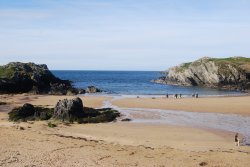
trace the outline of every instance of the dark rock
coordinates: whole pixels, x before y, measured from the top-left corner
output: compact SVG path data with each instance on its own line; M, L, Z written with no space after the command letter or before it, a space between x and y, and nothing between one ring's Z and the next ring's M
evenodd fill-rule
M86 113L85 117L79 118L77 120L78 123L100 123L111 122L116 120L116 118L120 116L120 113L117 111L110 108L95 109L91 108L86 108L85 106L84 111Z
M59 100L56 105L54 109L54 111L53 118L62 120L63 121L69 121L71 122L75 120L80 117L82 117L84 116L83 105L82 101L78 96L77 98L69 100L70 99Z
M129 118L125 118L125 119L120 120L123 122L129 122L133 120Z
M80 98L76 98L71 100L67 99L61 100L57 103L54 109L53 119L57 119L63 121L69 122L88 123L92 123L109 122L114 121L120 114L119 112L110 108L96 109L92 108L84 107L83 106L82 100Z
M78 89L78 94L85 94L86 93L85 89Z
M9 120L13 121L24 120L25 120L30 117L34 116L35 112L35 109L33 105L27 103L25 104L21 107L14 108L9 114Z
M162 77L154 81L155 82L163 84L177 85L188 86L200 86L214 88L245 91L250 91L250 58L238 57L220 59L205 57L193 62L181 64L181 65L170 68L169 70L164 72Z
M67 94L67 91L73 89L73 88L70 81L66 80L62 80L54 76L49 70L46 65L39 65L32 63L26 63L15 62L2 66L0 66L0 93L25 93L44 94L48 94L63 95Z
M52 114L52 109L40 107L35 107L32 105L27 103L23 105L24 106L14 108L12 111L8 113L9 115L9 120L14 121L20 121L37 120L47 120L51 118Z
M102 91L94 86L89 86L88 88L87 86L86 93L95 93L102 92Z
M73 95L79 94L79 90L75 88L72 88L68 90L67 91L66 95L71 96L75 96Z
M0 102L0 105L6 105L8 103L4 102Z
M199 166L207 166L209 164L206 162L203 162L199 163Z
M80 98L76 98L71 100L66 99L58 101L55 107L56 108L45 108L38 106L34 106L30 104L25 104L21 107L14 108L11 112L7 113L9 114L9 120L12 121L25 121L44 120L48 120L51 118L55 118L53 119L69 122L88 123L92 123L109 122L114 121L116 118L120 116L119 112L110 108L96 109L92 108L84 107L83 106L82 100Z

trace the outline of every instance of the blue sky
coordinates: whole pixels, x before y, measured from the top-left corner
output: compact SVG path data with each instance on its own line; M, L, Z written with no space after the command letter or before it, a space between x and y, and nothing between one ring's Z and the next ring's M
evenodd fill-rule
M218 57L241 56L250 57L250 0L0 0L0 64L5 64L11 61L31 62L47 64L51 69L106 70L163 70L180 63L194 60L204 56Z

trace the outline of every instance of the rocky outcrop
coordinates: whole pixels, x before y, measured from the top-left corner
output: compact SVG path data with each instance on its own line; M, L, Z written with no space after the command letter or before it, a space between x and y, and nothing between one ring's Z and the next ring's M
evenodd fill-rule
M62 120L63 121L68 120L66 121L74 120L80 117L84 117L83 104L81 99L77 97L78 98L73 99L69 99L59 100L56 105L54 109L54 111L53 118Z
M201 86L214 88L234 90L249 91L250 89L250 58L239 57L235 57L222 59L218 59L214 58L205 57L199 60L189 63L185 63L178 66L173 67L168 70L164 72L162 77L154 81L158 83L174 85L191 86Z
M102 91L94 86L88 86L85 91L85 93L95 93L102 92Z
M40 107L36 106L32 106L34 105L27 103L23 105L24 106L14 108L11 112L7 113L9 114L9 120L13 121L17 121L40 120L47 120L51 118L53 109Z
M71 82L67 80L62 80L56 77L51 73L46 65L39 65L32 63L27 63L13 62L3 66L0 66L0 93L28 93L41 94L52 94L61 95L69 93L73 94L77 94L78 90L72 87Z
M9 120L12 121L25 121L44 120L48 120L52 118L53 119L58 121L85 123L93 123L110 122L116 120L116 118L120 116L119 112L110 108L95 109L93 108L84 107L81 99L77 97L77 98L73 99L69 99L59 100L56 105L55 108L46 108L38 106L34 106L31 104L26 103L23 106L14 108L13 110L8 113L9 115Z
M119 112L110 108L96 109L92 108L84 107L81 99L77 97L78 98L72 99L66 99L58 101L54 109L54 111L53 118L58 120L70 122L87 123L92 123L109 122L114 121L120 114Z

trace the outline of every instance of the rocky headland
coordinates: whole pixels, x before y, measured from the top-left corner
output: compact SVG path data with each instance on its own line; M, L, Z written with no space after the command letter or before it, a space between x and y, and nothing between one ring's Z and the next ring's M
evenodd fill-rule
M0 66L0 93L23 93L46 94L60 95L73 94L77 94L78 90L74 88L69 80L62 80L56 77L50 72L46 64L39 65L32 63L31 63L12 62L8 64L3 66Z
M250 91L250 58L241 57L219 58L215 58L205 57L196 61L182 64L181 65L169 68L167 71L162 72L163 76L153 82L164 84L186 86L198 86L214 88L220 89L235 90L243 91L248 92Z
M56 77L52 73L45 64L40 65L33 63L12 62L6 65L0 66L0 94L19 93L45 94L56 95L72 95L88 93L94 93L101 92L101 90L93 86L89 86L88 88L84 89L80 89L74 88L69 80L63 80Z

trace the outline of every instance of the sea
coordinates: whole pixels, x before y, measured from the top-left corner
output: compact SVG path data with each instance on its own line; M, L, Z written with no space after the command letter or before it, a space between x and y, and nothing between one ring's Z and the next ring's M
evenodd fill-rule
M51 72L60 79L71 80L74 86L78 88L85 88L89 86L94 86L104 91L102 94L123 95L152 95L181 94L184 96L189 96L194 93L198 93L200 97L201 96L221 96L240 95L241 93L237 91L229 91L214 89L199 87L190 87L180 86L166 85L154 83L152 81L162 76L161 71L74 71L70 70L66 71L61 71L55 70Z

